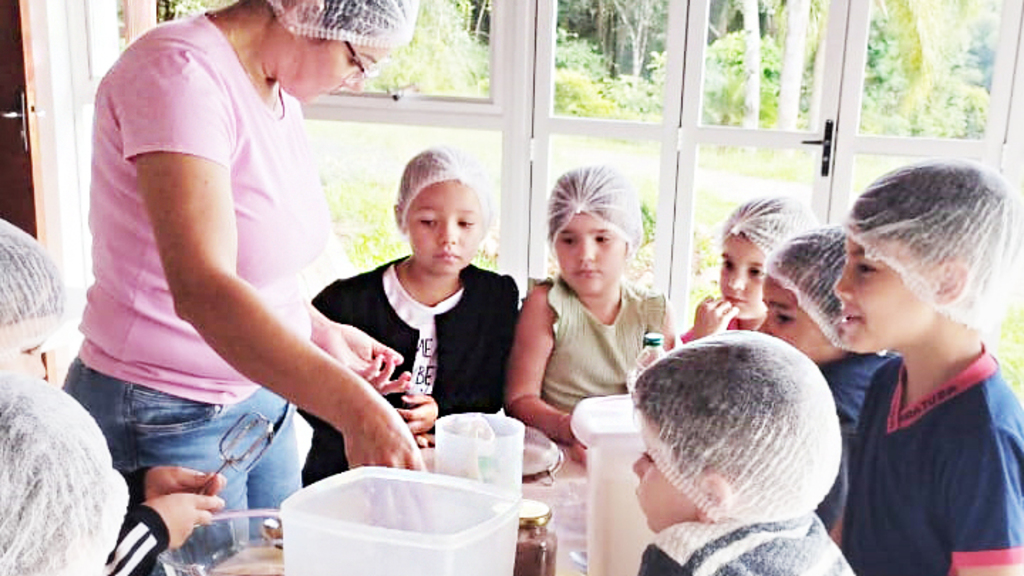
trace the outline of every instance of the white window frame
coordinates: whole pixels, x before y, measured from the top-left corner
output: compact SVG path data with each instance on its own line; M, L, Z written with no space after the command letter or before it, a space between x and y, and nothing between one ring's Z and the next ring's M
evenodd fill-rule
M706 0L669 0L666 45L668 56L662 121L654 123L558 117L553 114L554 60L557 0L494 1L491 34L491 85L489 98L461 98L408 95L396 100L385 95L329 96L305 107L306 117L313 119L435 126L498 131L502 133L501 240L498 267L515 277L524 290L527 278L546 274L546 205L551 137L563 135L642 140L660 145L658 215L655 237L654 287L667 292L678 310L685 310L689 285L697 146L708 145L803 149L808 131L747 130L699 125L707 4ZM47 213L48 226L60 226L65 276L71 285L85 286L91 279L87 214L93 100L98 81L118 53L115 0L28 0L38 106L43 180L37 184L56 191L61 203L56 214ZM1010 129L1024 124L1024 8L1018 0L1004 0L996 68L1013 72L994 75L986 139L974 141L857 136L860 107L841 103L859 103L865 55L861 49L841 54L840 81L826 83L825 102L835 102L837 129L831 177L815 179L811 207L825 221L838 221L852 200L853 159L859 154L969 157L1002 169L1015 184L1024 179L1024 131ZM844 47L866 45L870 3L857 0L831 0L828 49L830 55Z

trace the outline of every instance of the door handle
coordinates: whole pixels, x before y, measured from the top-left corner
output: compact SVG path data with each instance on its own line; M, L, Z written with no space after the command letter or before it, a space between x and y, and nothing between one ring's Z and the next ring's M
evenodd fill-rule
M26 95L23 90L19 96L19 103L20 109L0 112L0 117L7 119L20 119L21 123L21 129L20 133L24 149L27 153L29 150L27 128L27 106Z
M830 171L832 149L833 145L834 125L834 121L830 119L825 121L824 132L823 138L819 140L803 140L801 144L818 145L822 145L821 166L821 176L828 176Z

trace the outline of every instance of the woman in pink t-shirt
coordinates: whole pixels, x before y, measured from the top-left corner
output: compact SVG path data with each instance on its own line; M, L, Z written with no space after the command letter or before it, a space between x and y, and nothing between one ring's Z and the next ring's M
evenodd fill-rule
M274 423L277 438L254 469L227 471L228 486L222 494L230 508L273 507L299 485L291 402L342 430L350 462L421 469L422 461L408 427L380 393L407 387L408 377L391 378L402 357L358 330L328 321L302 298L297 273L323 250L330 227L328 211L305 133L299 102L339 89L358 90L393 48L411 40L419 0L242 0L219 11L162 25L132 43L105 77L97 90L90 213L95 282L90 288L82 328L86 339L65 385L102 425L118 470L170 464L211 471L219 465L218 438L245 412L260 412Z

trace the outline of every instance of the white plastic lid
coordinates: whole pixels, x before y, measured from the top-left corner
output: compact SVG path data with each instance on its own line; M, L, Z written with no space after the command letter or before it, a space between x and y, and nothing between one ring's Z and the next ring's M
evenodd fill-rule
M628 441L633 444L641 439L639 425L634 415L634 405L630 394L585 398L576 405L571 418L571 429L578 440L588 447L603 443Z

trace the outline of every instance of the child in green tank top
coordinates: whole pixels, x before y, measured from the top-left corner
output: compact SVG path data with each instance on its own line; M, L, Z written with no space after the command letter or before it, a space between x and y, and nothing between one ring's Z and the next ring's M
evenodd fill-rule
M643 232L638 196L628 182L617 170L606 165L574 169L561 177L550 194L548 210L548 238L559 262L559 275L534 287L526 298L517 325L506 382L505 405L509 413L570 449L570 455L582 460L583 448L573 434L569 425L572 408L585 397L626 393L626 375L635 365L645 332L662 332L665 336L665 348L671 349L676 338L670 303L663 295L632 284L624 278L625 267L642 240Z

